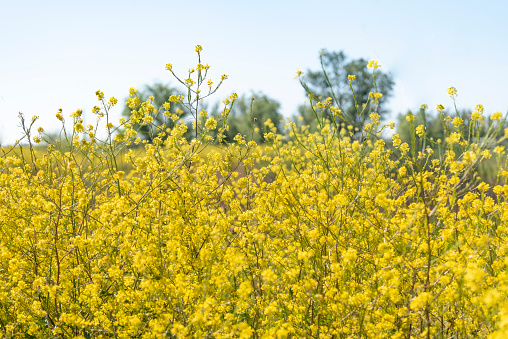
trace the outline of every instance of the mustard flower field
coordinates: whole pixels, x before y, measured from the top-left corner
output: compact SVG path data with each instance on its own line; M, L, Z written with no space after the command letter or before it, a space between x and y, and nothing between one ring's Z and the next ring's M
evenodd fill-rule
M234 93L224 99L220 116L211 116L202 106L228 76L212 81L207 76L209 65L201 63L201 46L196 47L199 64L189 71L188 78L179 78L168 63L166 69L179 80L188 95L169 97L163 113L171 127L153 125L154 107L150 100L141 103L132 87L127 103L132 110L131 117L112 122L108 111L119 102L97 90L96 125L83 125L82 111L56 113L55 121L62 124L61 136L67 143L43 145L47 137L36 118L19 117L25 137L16 145L2 148L0 156L0 334L6 338L488 338L508 338L508 225L506 141L508 129L501 113L488 113L478 104L466 125L460 117L441 117L448 136L442 140L427 139L425 125L414 126L414 116L408 115L412 138L408 144L395 135L385 141L380 134L393 129L394 123L383 124L375 110L382 95L376 92L357 112L367 123L355 127L328 98L308 97L319 127L314 130L294 120L278 131L270 120L265 121L264 144L256 144L250 136L237 135L232 143L223 142L229 114L238 96ZM498 162L497 184L484 184L474 174L481 161L492 158ZM174 104L184 104L194 117L190 126L168 110ZM151 144L140 139L135 126L149 126L154 136ZM374 72L380 65L373 61L368 65ZM452 101L458 93L452 88L448 89ZM190 141L183 136L189 130L194 134ZM324 111L331 112L332 119L324 119ZM74 130L62 128L65 120Z

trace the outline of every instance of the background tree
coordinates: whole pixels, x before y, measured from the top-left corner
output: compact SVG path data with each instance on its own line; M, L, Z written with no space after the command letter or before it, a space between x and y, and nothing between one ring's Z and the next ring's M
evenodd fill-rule
M355 75L356 79L352 83L359 111L362 111L362 104L367 102L369 98L369 93L382 93L383 96L377 107L377 113L383 117L389 112L386 107L387 99L392 96L394 82L391 75L374 68L375 82L374 84L372 70L367 69L368 61L362 58L348 61L344 51L337 52L322 50L320 57L322 69L318 71L314 71L308 70L302 79L302 83L306 89L315 95L317 100L324 100L329 97L333 98L332 105L337 106L343 113L346 118L357 127L363 126L363 121L369 117L368 113L364 114L363 118L357 114L357 108L355 102L355 98L351 90L348 75ZM303 123L311 125L315 120L315 116L308 104L300 107L298 110L299 115L303 117ZM326 109L324 118L330 119L330 112Z
M242 95L236 100L230 113L227 119L227 123L229 126L229 131L226 132L226 141L231 142L237 134L245 135L248 138L260 143L264 141L263 135L267 128L264 123L269 119L280 132L283 117L280 111L280 103L277 101L260 92L257 93L252 93L252 96ZM221 117L218 108L218 104L213 109L213 115Z
M166 119L163 115L165 109L161 106L167 102L171 95L182 95L182 92L168 84L165 84L158 82L151 85L145 85L143 89L135 94L139 98L140 102L146 102L152 95L153 99L153 105L157 110L157 114L154 113L154 117L152 125L156 126L160 126L166 123L166 128L171 128L174 126L174 122L170 119ZM138 129L138 135L143 139L147 139L150 143L155 136L156 135L152 135L148 125L144 125L134 124L135 128ZM179 112L180 117L184 118L188 115L188 111L183 106L172 103L169 110L170 113L175 113ZM129 117L131 114L132 109L127 106L126 104L122 112L122 116Z

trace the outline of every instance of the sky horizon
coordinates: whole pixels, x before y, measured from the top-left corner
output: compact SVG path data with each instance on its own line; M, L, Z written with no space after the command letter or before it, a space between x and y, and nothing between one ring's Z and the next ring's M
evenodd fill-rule
M433 112L438 103L450 108L454 105L445 90L452 85L458 89L457 107L473 109L475 104L484 104L487 117L495 111L508 113L505 78L508 74L508 64L504 61L508 52L508 23L504 18L508 4L501 1L460 1L413 3L398 1L368 1L356 2L334 1L259 1L251 4L228 1L207 2L198 0L189 6L180 2L148 0L143 8L131 1L90 1L78 3L51 0L46 2L24 1L9 2L0 0L0 84L0 141L2 145L11 144L22 136L17 116L22 111L28 119L37 114L41 119L35 124L50 132L58 130L57 110L62 107L66 117L78 108L84 110L87 124L93 122L92 107L97 104L94 91L101 89L107 97L114 96L121 102L126 99L130 87L139 88L157 81L178 85L169 72L163 68L170 61L178 74L185 76L186 70L197 63L193 46L199 44L203 47L202 61L211 65L212 79L224 73L229 75L220 92L213 96L210 103L220 101L232 92L249 95L251 91L263 93L281 103L281 113L286 117L292 116L306 98L303 90L294 76L297 68L303 71L319 69L319 53L322 48L332 51L343 50L350 59L378 59L383 72L391 73L395 82L393 98L387 103L392 115L386 120L395 121L396 114L417 109L420 104L427 104ZM113 122L118 121L122 108L120 104L112 112Z

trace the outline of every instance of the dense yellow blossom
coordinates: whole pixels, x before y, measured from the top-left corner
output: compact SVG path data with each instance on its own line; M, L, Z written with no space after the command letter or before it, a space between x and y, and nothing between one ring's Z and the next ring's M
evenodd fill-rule
M132 115L119 123L126 129L120 134L109 120L100 124L104 131L86 126L75 113L70 146L50 145L42 155L30 147L3 149L0 162L0 332L4 337L75 338L314 338L505 337L508 332L508 223L506 155L493 133L502 132L502 124L497 120L481 141L451 130L435 148L413 148L394 134L390 143L378 137L382 127L379 114L371 112L367 129L324 120L316 133L309 133L309 127L290 123L287 130L278 131L271 120L264 121L266 144L260 145L239 133L230 144L221 143L214 131L227 127L227 114L211 117L196 108L199 96L167 98L194 108L196 135L190 142L184 137L188 125L178 122L172 127L159 132L153 124L153 104L139 102L132 87L128 101ZM476 164L492 156L500 158L499 180L494 187L472 179ZM155 133L152 144L138 138L133 122L142 122ZM93 111L106 115L116 100L103 101L104 93L96 91L103 105ZM413 132L424 139L427 128L420 124ZM238 96L234 94L223 101L227 111ZM208 83L203 74L192 81L198 87ZM332 110L328 98L317 107ZM341 118L341 111L334 107L334 117ZM194 74L207 70L205 66L195 68ZM95 137L106 132L105 140ZM60 110L56 118L64 120Z

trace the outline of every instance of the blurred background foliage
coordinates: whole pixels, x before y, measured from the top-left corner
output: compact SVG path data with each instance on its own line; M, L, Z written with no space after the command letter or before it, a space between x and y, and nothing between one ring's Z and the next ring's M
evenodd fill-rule
M254 93L250 96L242 95L236 100L230 113L227 119L227 123L230 129L225 133L227 142L232 142L234 137L238 134L245 136L249 140L253 140L260 144L265 141L263 135L266 131L265 122L270 121L274 124L278 131L282 130L284 120L283 116L280 112L281 103L261 92ZM212 115L220 119L221 115L221 111L216 104L212 110Z

